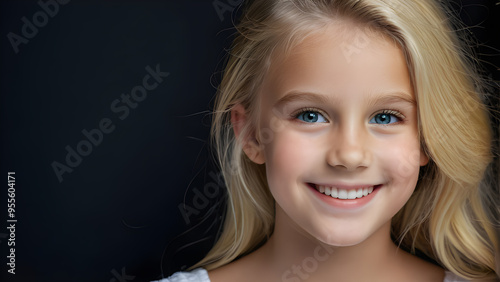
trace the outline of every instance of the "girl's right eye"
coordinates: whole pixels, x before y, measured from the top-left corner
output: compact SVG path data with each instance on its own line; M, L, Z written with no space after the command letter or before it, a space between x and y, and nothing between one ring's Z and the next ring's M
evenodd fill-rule
M313 110L304 110L296 115L296 118L304 122L309 123L326 123L327 121L325 117L317 111Z

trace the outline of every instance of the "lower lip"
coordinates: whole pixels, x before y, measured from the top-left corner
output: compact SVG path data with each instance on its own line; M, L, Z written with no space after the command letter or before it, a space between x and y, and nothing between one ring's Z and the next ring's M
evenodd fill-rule
M357 209L362 207L366 205L373 199L383 185L378 185L374 186L373 192L368 195L361 198L351 199L340 199L329 196L319 192L312 184L307 184L308 188L321 200L330 206L342 209Z

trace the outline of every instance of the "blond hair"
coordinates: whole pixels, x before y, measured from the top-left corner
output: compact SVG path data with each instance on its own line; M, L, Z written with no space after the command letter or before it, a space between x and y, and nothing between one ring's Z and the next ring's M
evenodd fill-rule
M207 256L193 267L217 268L253 251L265 242L274 230L274 200L268 189L264 166L253 163L242 151L242 144L235 139L230 120L230 110L236 104L242 104L251 118L258 119L258 112L255 103L259 87L277 51L287 52L312 32L338 19L349 19L374 31L380 32L398 43L405 55L418 106L419 129L422 146L430 158L429 164L422 168L416 190L408 202L393 219L392 235L403 249L424 254L447 269L465 278L472 279L495 277L494 254L499 242L487 210L484 196L488 189L485 174L492 160L492 139L488 113L481 96L480 77L448 20L450 16L437 1L349 0L255 0L245 8L223 77L216 100L212 128L212 136L220 166L228 189L227 207L223 229L216 243ZM244 132L255 131L251 124Z

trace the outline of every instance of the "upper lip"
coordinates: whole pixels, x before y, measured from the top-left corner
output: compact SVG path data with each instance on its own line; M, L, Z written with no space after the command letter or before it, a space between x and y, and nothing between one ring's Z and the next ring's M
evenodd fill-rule
M309 183L315 186L315 188L319 187L320 186L331 187L335 187L339 189L343 189L347 190L364 188L373 187L380 185L382 184L351 184L335 183L331 183L327 184L323 183Z

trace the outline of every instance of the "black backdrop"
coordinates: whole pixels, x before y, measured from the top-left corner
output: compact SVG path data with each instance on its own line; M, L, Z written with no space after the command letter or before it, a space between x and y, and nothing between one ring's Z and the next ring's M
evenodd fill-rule
M212 164L207 146L210 118L209 111L233 31L232 18L236 17L238 0L122 1L44 0L40 1L0 1L1 40L0 87L1 131L0 204L0 281L148 281L184 268L203 256L212 242L220 220L219 203L224 195L217 168ZM499 48L498 6L492 1L465 1L460 5L461 15L482 42L490 46L479 49L493 78L498 79L499 56L491 46ZM11 242L15 242L15 275L8 273L9 267ZM8 172L15 172L15 195L8 195ZM9 218L7 202L15 196L15 216ZM206 221L200 221L203 215L215 210L214 215ZM15 240L9 240L13 222L15 226Z

